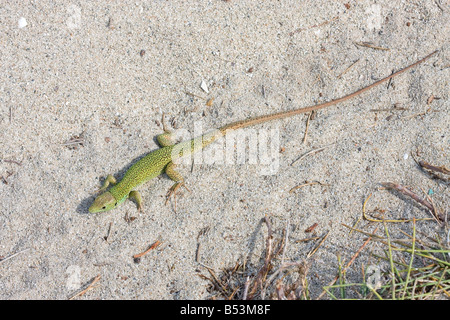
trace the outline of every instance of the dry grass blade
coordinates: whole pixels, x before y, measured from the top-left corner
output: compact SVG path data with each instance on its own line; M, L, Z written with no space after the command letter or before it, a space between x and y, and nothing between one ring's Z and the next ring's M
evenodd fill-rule
M20 254L29 250L29 248L25 248L27 249L22 250L11 255L7 257L1 258L0 259L0 263L2 263Z
M211 284L210 289L214 298L231 299L242 299L247 300L272 298L291 299L309 298L307 275L308 267L305 261L287 261L286 252L286 248L289 238L290 223L287 221L282 237L276 241L273 236L273 229L272 224L267 214L263 220L267 228L267 237L265 240L265 250L262 264L253 276L250 272L250 268L244 268L247 270L242 271L242 264L237 263L231 272L224 270L220 276L217 276L212 269L203 265L211 275L211 278L201 277L204 279L208 279ZM276 262L279 268L272 270Z
M320 248L327 238L330 232L331 231L328 231L316 247L311 250L307 255L307 258L309 258L315 254L319 248Z
M303 139L303 144L307 143L306 142L307 137L308 133L309 125L312 115L314 111L312 111L308 114L308 118L307 119L305 131Z
M230 295L229 294L226 287L218 278L215 273L213 269L205 265L203 265L208 271L213 278L214 280L214 282L217 288L219 288L222 293L226 296Z
M13 163L18 165L21 166L22 164L21 162L14 160L4 159L0 159L0 161L7 163Z
M366 47L377 50L389 51L391 49L382 47L372 44L374 43L364 42L355 42L354 41L355 45Z
M445 174L450 175L450 170L443 166L436 166L426 163L428 162L423 161L419 161L419 165L424 168L429 170L439 172Z
M413 192L405 187L399 184L389 182L385 182L380 184L389 189L393 189L411 198L415 201L428 209L436 221L441 224L443 220L439 215L436 210L434 206L431 202L426 199L422 199L417 195Z
M447 183L450 182L450 177L446 177L441 175L450 175L450 170L443 166L438 166L432 165L426 162L421 160L422 161L416 161L417 164L426 172L431 175L432 178L439 179Z
M289 33L290 36L292 36L297 33L300 32L314 28L315 28L319 27L324 26L340 18L338 17L340 16L336 16L331 19L323 22L319 24L313 25L306 28L299 28Z
M368 233L361 230L353 229L366 235L373 235L373 240L381 243L388 248L384 250L385 256L380 256L374 253L372 255L384 261L388 262L390 269L384 277L384 283L380 282L376 289L369 287L366 283L340 284L332 287L337 288L359 287L363 290L370 289L372 294L379 299L433 299L446 297L450 297L450 277L449 273L450 265L446 256L450 253L450 249L442 247L439 237L437 240L426 237L425 241L417 238L416 223L416 219L413 219L412 228L412 235L404 233L408 237L405 239L393 239L389 234L386 221L383 224L385 229L385 233L384 237ZM330 287L324 288L331 297L337 298L329 291ZM404 258L409 255L409 262ZM381 270L381 266L376 267Z
M298 185L294 187L292 187L289 191L289 193L291 193L296 190L302 188L306 186L318 184L322 186L327 186L327 184L322 183L318 181L314 181L310 182L306 182L300 185Z
M416 222L414 218L413 221L413 226L412 245L412 249L410 261L407 272L406 281L407 284L411 275L412 266L414 258L416 242ZM402 298L404 299L407 291L407 287L405 285L405 287Z
M270 262L272 258L272 245L273 239L272 226L270 220L266 214L264 221L267 225L268 233L266 241L266 250L264 262L262 268L258 271L252 284L249 293L249 297L251 300L254 296L258 288L263 289L263 284L271 267Z
M347 264L342 270L342 271L344 274L349 267L350 267L361 252L367 245L372 239L372 236L369 236L369 237L357 251L350 260ZM334 285L339 278L339 275L337 275L333 280L327 287L330 287ZM318 297L318 299L320 299L324 296L323 295L327 293L327 291L325 288L322 292ZM377 226L374 230L373 234L377 231L378 227Z
M413 219L416 221L431 220L431 218L415 219L415 218L411 219L378 219L370 218L366 213L366 205L369 199L371 198L372 194L370 194L366 199L363 205L363 218L368 221L373 222L377 222L400 223L409 222L413 221ZM353 227L356 227L356 224L360 221L358 220Z
M309 151L304 154L297 159L292 162L291 165L292 166L296 163L300 161L308 156L322 151L331 146L335 144L336 143L331 143L333 144L325 145L327 146L317 148Z
M336 77L339 79L353 67L361 60L359 59L358 59L355 61L348 67L338 76Z

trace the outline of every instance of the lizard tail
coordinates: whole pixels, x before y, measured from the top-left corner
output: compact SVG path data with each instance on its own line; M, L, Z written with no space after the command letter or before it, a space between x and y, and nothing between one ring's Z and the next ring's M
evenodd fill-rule
M345 101L355 97L379 85L412 68L425 61L438 52L438 49L430 54L414 63L384 78L377 81L372 84L340 98L326 102L313 106L296 109L288 111L284 111L268 115L259 116L251 119L234 122L219 128L219 130L222 134L226 134L226 131L230 130L234 130L266 122L271 120L280 119L325 108L329 106L337 104Z

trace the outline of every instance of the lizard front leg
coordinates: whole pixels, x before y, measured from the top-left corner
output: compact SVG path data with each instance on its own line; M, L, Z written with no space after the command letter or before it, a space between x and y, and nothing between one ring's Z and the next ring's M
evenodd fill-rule
M135 203L136 201L137 207L139 212L142 212L143 208L143 203L142 198L139 192L135 190L131 191L128 196L129 198L130 199L134 199Z

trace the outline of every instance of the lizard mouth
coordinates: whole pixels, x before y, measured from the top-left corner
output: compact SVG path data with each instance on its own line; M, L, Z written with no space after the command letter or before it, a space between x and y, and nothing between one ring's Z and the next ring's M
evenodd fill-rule
M91 213L95 213L107 211L112 209L116 206L117 202L116 200L110 192L105 192L97 197L94 201L94 202L89 208L89 212Z

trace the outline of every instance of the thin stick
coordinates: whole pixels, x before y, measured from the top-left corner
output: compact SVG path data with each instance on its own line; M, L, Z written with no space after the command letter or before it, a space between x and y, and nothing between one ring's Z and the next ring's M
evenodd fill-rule
M366 245L371 241L372 237L373 236L369 236L369 237L358 250L344 268L342 269L344 273L348 268L349 268L356 258ZM332 286L338 280L339 276L338 274L334 279L328 286ZM318 297L319 300L326 292L326 290L324 290ZM374 233L377 231L378 227L378 225L374 230L373 234Z
M92 289L94 289L94 284L98 282L100 280L101 276L99 275L97 275L88 286L87 288L83 290L69 298L69 300L72 300L77 297L80 296L84 295L86 292Z
M291 163L291 166L295 164L296 162L300 161L306 157L310 155L315 153L320 152L331 146L335 144L336 143L332 143L332 144L327 145L323 147L317 148L309 151L304 154L299 158Z
M185 91L185 94L187 94L200 99L205 100L207 99L203 97L187 91Z
M294 241L297 243L305 242L319 239L321 237L313 237L309 238L306 238Z
M250 284L250 280L248 276L247 275L246 281L244 287L244 291L243 293L242 300L246 300L247 299L248 289Z
M414 114L402 117L401 119L408 119L413 118L418 116L422 116L426 114L427 114L427 112L431 109L427 109L426 111L419 112Z
M436 171L445 174L450 175L450 170L443 166L440 167L429 164L427 162L420 160L418 163L422 168L427 169L431 171Z
M162 243L158 240L152 244L147 250L141 253L134 255L133 258L135 259L139 258L143 256L160 245Z
M309 258L317 252L317 251L324 242L328 236L330 232L329 230L327 233L316 247L307 254L307 258Z
M306 142L307 136L308 135L309 123L312 115L314 111L312 111L308 114L308 118L307 119L305 131L303 139L303 144L307 143Z
M281 259L281 264L285 263L284 262L286 249L288 244L289 230L290 223L288 218L286 227L285 238Z
M363 249L369 242L373 238L369 237L358 250L354 255L346 266L345 265L344 272L350 267L350 266L354 261ZM373 232L374 234L377 231L378 227L378 225Z
M323 22L319 24L310 26L311 27L303 28L299 28L289 33L290 36L292 36L296 33L307 30L314 28L323 26L329 24L329 23L334 21L338 19L339 17L340 16L336 16L331 19Z
M341 73L337 78L339 79L346 73L361 60L359 59L358 59L354 62Z
M18 165L21 166L22 164L21 162L14 160L1 159L1 161L8 163L13 163Z
M410 262L407 270L407 274L405 284L405 286L402 299L403 298L404 300L406 293L408 284L412 268L412 264L414 259L415 252L416 234L416 227L415 220L413 217L413 228L412 245L412 249Z
M366 42L354 42L356 45L370 48L378 50L388 51L391 49L374 45L374 44Z
M422 199L418 197L415 193L401 185L389 182L385 182L380 184L389 189L394 189L403 194L410 197L411 198L420 204L426 207L431 213L435 220L439 223L439 218L436 211L434 207L430 202L425 199Z
M303 232L308 233L309 233L313 231L318 225L318 223L315 223L309 227Z
M408 110L408 108L402 107L392 107L394 108L377 109L371 109L368 111L373 112L383 112L400 111L404 111Z
M306 186L311 185L318 184L323 186L327 186L329 184L325 184L318 181L315 181L311 182L307 182L305 183L294 187L289 190L289 193L291 193L296 190Z
M395 300L395 281L394 264L393 259L391 242L387 226L385 221L383 220L385 231L387 237L387 241L389 256L389 260L391 267L392 287L392 299Z
M419 221L432 220L432 218L428 218L414 219L416 218L410 219L377 219L371 218L366 215L365 208L367 202L372 195L371 193L365 201L363 207L363 218L366 220L373 222L380 222L397 223L401 223L414 221L412 220L415 219L415 221ZM357 223L359 221L358 219ZM356 227L356 222L355 225Z
M369 199L371 197L371 193L369 196L369 197L367 197L363 204L362 213L363 211L363 217L365 217L365 212L366 204ZM351 229L349 233L350 236L356 226L359 222L361 219L361 217L359 217Z
M82 144L86 141L84 139L80 138L75 138L73 139L63 143L60 144L64 146L65 146L77 144Z
M0 263L2 263L20 254L29 250L29 248L27 248L25 249L20 251L9 256L2 259L0 259Z
M110 222L108 229L107 234L104 238L105 241L108 242L109 237L111 233L112 227L112 222Z
M197 247L195 258L195 260L196 262L200 262L200 252L201 244L199 241Z
M266 243L266 253L265 257L264 264L255 277L250 295L253 296L256 290L258 285L262 286L261 297L263 300L265 297L265 291L266 287L262 285L264 280L267 276L268 270L269 272L270 261L272 257L272 244L273 240L272 227L269 217L265 214L264 221L267 225L268 233Z

